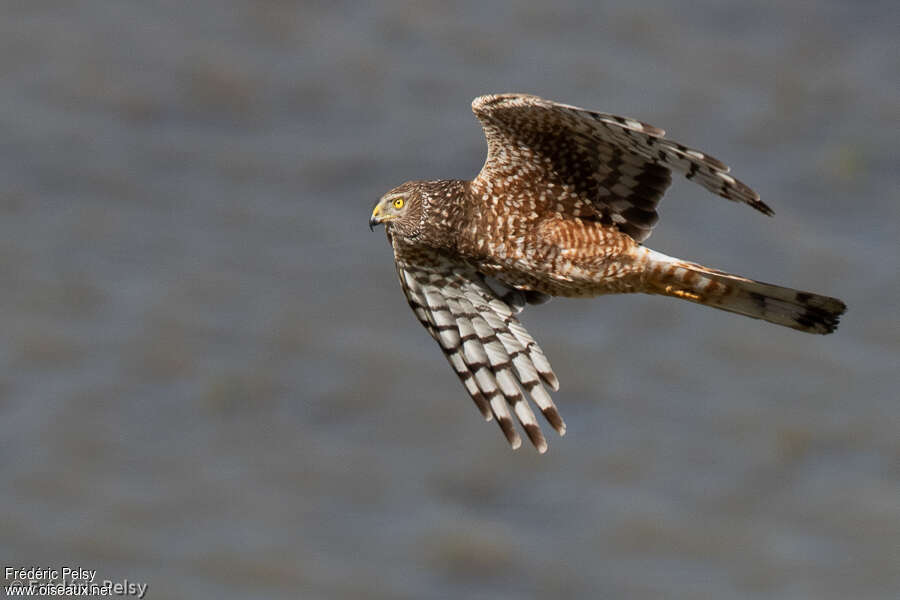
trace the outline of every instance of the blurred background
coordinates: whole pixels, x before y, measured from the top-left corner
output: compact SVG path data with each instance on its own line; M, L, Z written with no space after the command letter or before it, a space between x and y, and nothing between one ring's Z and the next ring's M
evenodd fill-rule
M193 1L22 1L0 4L0 499L0 557L4 566L97 568L98 578L149 583L148 598L896 598L900 592L900 404L898 400L900 167L895 146L900 112L897 2L672 2L581 3ZM365 227L378 196L407 179L471 178L483 163L485 144L468 104L479 93L520 91L647 121L726 162L778 212L775 220L722 200L678 177L661 207L662 221L647 244L657 250L749 276L840 297L850 308L837 334L818 338L675 300L644 296L554 301L523 313L523 321L546 350L563 385L555 398L570 428L542 457L528 447L512 453L494 424L486 424L402 297L384 234Z

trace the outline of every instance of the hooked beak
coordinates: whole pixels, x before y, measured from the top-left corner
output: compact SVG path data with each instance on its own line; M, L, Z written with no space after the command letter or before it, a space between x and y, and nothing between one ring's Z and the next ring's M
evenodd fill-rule
M381 215L381 205L379 202L375 207L369 220L369 225L370 231L373 231L375 226L394 219L398 217L395 215Z

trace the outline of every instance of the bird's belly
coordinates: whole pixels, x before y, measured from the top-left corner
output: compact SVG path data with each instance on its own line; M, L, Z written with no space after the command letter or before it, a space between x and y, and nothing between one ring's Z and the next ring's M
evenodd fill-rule
M507 284L518 289L531 290L554 296L571 297L589 297L617 293L629 293L641 291L641 279L639 270L628 265L607 261L603 264L580 264L565 260L559 260L554 269L541 269L529 270L507 266L490 266L479 269L484 273L493 276Z
M640 292L645 253L633 239L615 229L590 221L554 218L537 227L519 243L517 252L501 252L480 263L480 270L514 287L537 291L555 296L583 297L614 293Z

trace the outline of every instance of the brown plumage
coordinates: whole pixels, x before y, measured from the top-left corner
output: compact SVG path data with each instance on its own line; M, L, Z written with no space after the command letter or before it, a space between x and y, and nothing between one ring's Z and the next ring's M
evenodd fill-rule
M513 449L521 444L510 409L535 447L542 453L548 446L526 397L526 392L561 436L566 427L545 387L558 390L558 382L544 354L515 316L526 304L544 302L552 296L587 297L611 293L639 292L672 296L811 333L833 333L846 306L838 299L763 283L663 255L643 246L658 218L656 208L676 171L721 197L773 214L753 190L728 174L728 167L710 156L664 138L664 131L636 120L586 110L519 93L477 97L471 107L483 126L488 145L488 158L475 180L407 181L382 197L373 209L370 226L384 222L394 254L401 286L413 311L443 351L486 420L495 418Z

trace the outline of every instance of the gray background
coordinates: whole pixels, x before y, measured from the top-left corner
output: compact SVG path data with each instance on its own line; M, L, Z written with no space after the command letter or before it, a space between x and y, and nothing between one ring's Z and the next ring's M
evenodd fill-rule
M483 2L342 3L84 1L3 2L0 15L0 553L4 566L83 566L103 577L150 583L149 598L895 598L900 592L900 444L898 276L898 10L896 2L653 2L495 5ZM663 205L661 223L647 244L658 250L757 278L842 297L851 306L837 335L818 338L678 301L644 296L556 301L524 312L524 321L551 358L563 386L555 397L570 428L566 438L551 437L549 454L509 450L495 425L485 423L401 296L383 234L365 228L370 209L380 194L407 179L473 176L483 162L484 142L468 104L478 93L520 91L645 120L725 161L778 212L774 220L719 199L678 177Z

